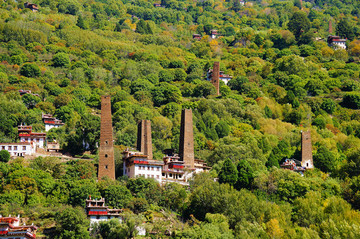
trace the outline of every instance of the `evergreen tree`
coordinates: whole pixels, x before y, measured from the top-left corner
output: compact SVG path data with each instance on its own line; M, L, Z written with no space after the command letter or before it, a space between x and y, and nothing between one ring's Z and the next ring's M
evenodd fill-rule
M356 29L350 24L349 19L342 18L338 23L336 26L336 34L339 36L347 39L352 40L355 38L356 34Z
M79 15L77 22L77 24L76 25L82 29L87 29L87 28L84 18L83 19L82 15Z
M147 23L146 26L146 34L153 34L153 31L149 23Z
M264 110L265 112L265 116L268 118L272 118L273 114L271 110L268 106L265 106Z
M279 167L279 162L282 158L281 152L279 148L277 147L275 147L270 154L270 155L268 159L268 160L265 165L266 165L266 167L270 168L274 166L277 167Z
M146 34L147 32L147 24L142 18L136 25L136 32L142 34Z
M242 188L250 189L252 183L254 179L254 172L252 168L249 163L245 160L240 160L237 166L238 175L238 179L236 183L236 187L239 191Z
M294 13L288 24L288 28L295 36L297 40L299 40L301 35L305 34L310 28L310 21L307 17L306 13L302 11L298 11Z
M237 182L238 176L238 171L230 158L226 159L219 173L219 182L222 183L227 183L233 186Z
M334 155L328 148L324 146L320 146L317 151L317 152L314 156L314 166L318 168L324 172L331 172L334 168L336 159Z
M227 121L220 121L215 127L217 134L220 137L218 138L222 138L226 136L230 133L230 129L229 125L225 122Z

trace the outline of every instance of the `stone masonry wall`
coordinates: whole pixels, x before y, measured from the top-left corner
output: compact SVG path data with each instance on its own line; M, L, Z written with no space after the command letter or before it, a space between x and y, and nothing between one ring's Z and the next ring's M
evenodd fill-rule
M138 124L138 129L137 146L137 150L148 156L148 159L153 159L152 146L151 127L151 121L149 120L141 120Z
M180 140L179 149L179 153L180 159L184 161L184 162L187 167L194 168L194 146L193 131L193 127L192 110L190 109L184 109L182 110L181 119Z
M220 73L220 69L219 62L214 62L212 76L211 83L215 86L216 90L216 95L220 95L219 87Z
M98 176L98 180L100 180L106 176L110 178L115 180L115 164L114 160L113 137L112 123L111 108L111 103L110 96L101 96L101 117L100 140L99 161Z
M308 168L312 168L314 167L313 164L312 145L311 140L311 134L310 130L308 131L303 131L302 134L302 147L301 151L302 155L301 166L304 167Z

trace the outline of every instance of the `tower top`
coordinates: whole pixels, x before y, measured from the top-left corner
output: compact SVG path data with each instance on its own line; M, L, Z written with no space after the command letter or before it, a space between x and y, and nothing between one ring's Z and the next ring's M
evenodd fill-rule
M151 121L149 120L142 120L138 123L138 127L137 146L137 150L141 152L145 155L147 155L148 160L153 158L152 147L151 127Z

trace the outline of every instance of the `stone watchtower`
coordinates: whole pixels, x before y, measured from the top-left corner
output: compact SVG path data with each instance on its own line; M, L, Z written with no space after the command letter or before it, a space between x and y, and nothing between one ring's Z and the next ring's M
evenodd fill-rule
M101 117L100 140L99 161L98 176L98 180L101 180L105 176L115 180L115 165L114 161L113 138L112 122L111 109L111 105L110 96L101 96Z
M138 123L138 127L137 146L137 150L148 156L147 158L149 159L153 159L152 146L151 127L151 121L149 120L142 120Z
M179 154L180 160L184 161L185 166L192 168L194 168L194 146L193 131L193 127L192 110L190 109L184 109L182 110L181 119L180 139L179 150Z
M311 134L310 130L308 131L302 131L302 142L301 147L302 145L301 151L302 157L301 162L301 166L303 167L310 168L314 168L313 163L312 147L311 138Z
M216 90L216 95L220 95L219 87L220 73L220 67L219 62L214 62L212 74L211 81L211 83L215 86Z

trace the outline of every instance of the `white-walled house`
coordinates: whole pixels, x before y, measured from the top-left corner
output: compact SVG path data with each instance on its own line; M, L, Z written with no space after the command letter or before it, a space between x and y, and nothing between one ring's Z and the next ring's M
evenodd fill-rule
M124 160L123 175L125 175L129 177L130 178L142 177L147 178L151 178L156 179L161 185L162 176L162 172L163 162L161 162L154 160L149 160L147 159L147 155L143 155L137 152L127 151L123 151L124 156Z
M35 143L36 147L40 148L44 148L45 143L46 139L46 134L45 132L35 133L37 132L32 132L32 126L31 126L22 125L18 126L18 132L20 140L20 142L22 142Z
M0 150L7 150L10 154L11 157L21 157L33 155L36 151L36 147L34 143L26 142L22 142L18 143L0 143Z

